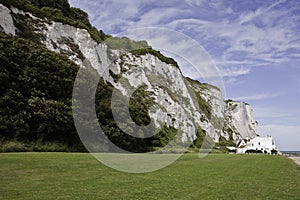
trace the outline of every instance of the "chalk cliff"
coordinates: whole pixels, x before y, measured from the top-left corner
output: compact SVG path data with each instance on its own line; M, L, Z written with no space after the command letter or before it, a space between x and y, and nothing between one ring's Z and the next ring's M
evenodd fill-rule
M184 77L179 68L172 63L164 62L154 54L150 52L138 53L131 52L126 49L120 48L112 48L104 42L100 43L94 40L87 30L58 22L36 17L32 14L13 7L8 8L0 4L0 31L10 35L16 35L20 31L15 24L21 18L26 21L28 25L34 33L39 34L41 43L49 49L57 53L66 55L71 60L83 68L88 67L94 68L105 81L110 84L123 95L129 97L136 90L142 86L146 91L151 92L154 102L148 112L154 126L158 130L164 125L180 129L182 133L181 142L193 141L197 139L197 130L201 129L215 141L217 142L221 136L229 140L235 140L242 137L248 137L253 138L258 135L257 128L257 123L253 118L251 106L242 102L226 101L222 98L221 91L213 85L206 84Z

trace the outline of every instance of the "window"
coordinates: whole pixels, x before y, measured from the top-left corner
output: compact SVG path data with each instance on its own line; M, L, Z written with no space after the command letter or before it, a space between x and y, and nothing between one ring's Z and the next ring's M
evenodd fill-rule
M258 145L260 145L260 142L258 142Z

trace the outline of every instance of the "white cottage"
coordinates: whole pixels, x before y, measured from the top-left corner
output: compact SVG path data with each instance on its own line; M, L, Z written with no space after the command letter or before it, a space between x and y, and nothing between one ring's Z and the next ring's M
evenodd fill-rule
M276 154L279 152L277 147L272 137L270 136L266 136L268 137L256 137L252 139L247 138L245 139L240 140L237 144L236 151L236 153L242 154L247 153L259 153L272 154Z

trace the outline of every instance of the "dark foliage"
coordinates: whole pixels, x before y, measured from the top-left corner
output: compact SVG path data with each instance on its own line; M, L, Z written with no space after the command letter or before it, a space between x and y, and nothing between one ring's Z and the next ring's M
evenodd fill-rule
M198 148L200 148L203 143L204 139L206 134L205 133L202 129L198 128L200 129L197 129L197 135L196 133L197 138L198 139L194 140L192 146Z
M78 150L83 150L81 143L77 135L73 122L71 106L71 101L72 89L78 66L64 57L48 50L30 41L22 39L10 37L1 33L0 36L0 61L1 65L0 80L0 126L1 138L5 140L14 140L26 142L38 141L43 142L54 142L63 143Z
M230 136L229 140L228 140L225 138L221 136L219 139L219 141L216 145L220 147L235 146L235 142L234 144L233 139L231 135Z

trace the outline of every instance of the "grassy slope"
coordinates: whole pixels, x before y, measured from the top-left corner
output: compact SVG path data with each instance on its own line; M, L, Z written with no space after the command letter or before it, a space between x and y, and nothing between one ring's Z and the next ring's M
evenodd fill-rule
M0 199L122 199L297 199L300 195L300 168L287 158L278 156L252 155L210 155L203 159L198 159L197 154L187 154L168 167L155 172L144 174L129 174L116 171L102 165L89 154L67 153L11 153L9 154L0 154Z

